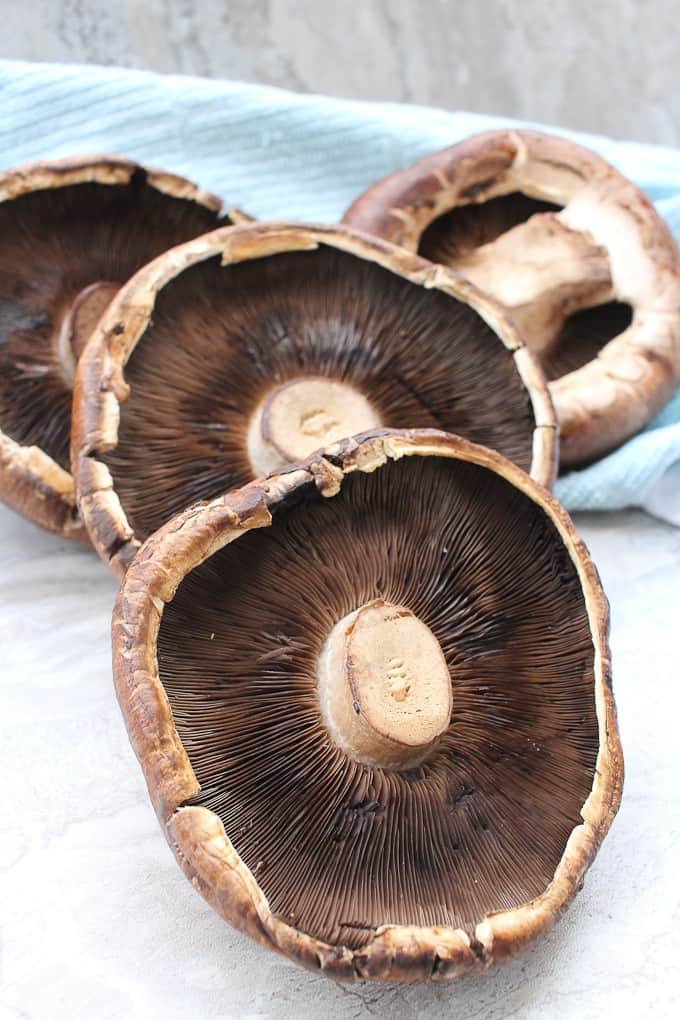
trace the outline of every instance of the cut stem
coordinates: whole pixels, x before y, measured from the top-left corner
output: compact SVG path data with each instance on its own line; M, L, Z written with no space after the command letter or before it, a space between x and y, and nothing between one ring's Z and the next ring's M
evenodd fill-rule
M449 726L452 709L452 692L449 671L439 643L431 630L408 609L377 599L366 604L337 623L330 633L319 658L318 691L322 715L333 741L355 760L387 768L405 769L421 763Z
M64 377L69 386L73 385L77 363L97 323L119 289L121 284L106 281L100 281L87 286L78 293L64 316L56 340L57 356Z
M265 475L287 464L303 460L316 450L340 440L379 426L380 419L366 398L348 384L327 378L310 377L292 380L274 389L262 403L251 420L248 438L248 453L255 475Z

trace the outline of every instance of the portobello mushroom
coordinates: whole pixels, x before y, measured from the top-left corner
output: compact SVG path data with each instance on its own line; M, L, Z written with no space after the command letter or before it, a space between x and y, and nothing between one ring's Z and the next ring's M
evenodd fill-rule
M214 231L164 255L140 271L115 297L79 365L74 400L73 464L80 508L96 549L112 568L121 574L143 540L182 508L300 459L332 441L380 426L442 427L495 447L549 486L555 473L556 421L542 373L511 322L494 302L448 271L397 248L341 227L258 224Z
M77 513L69 459L71 404L76 363L97 320L120 287L141 266L166 249L219 226L220 200L174 174L147 168L117 156L87 156L31 164L0 174L0 499L29 520L64 537L87 540L86 531Z
M492 451L439 432L377 430L182 513L149 538L127 571L113 615L114 672L119 703L163 830L186 876L221 915L263 945L335 978L404 981L453 978L513 956L550 927L572 900L619 806L623 769L610 674L608 606L595 569L562 507L519 468Z
M614 449L641 429L668 400L680 381L680 253L665 223L639 189L596 154L565 139L531 131L505 130L482 133L427 157L374 184L347 210L343 221L451 267L494 296L509 310L548 376L560 426L560 465L567 468L586 464Z

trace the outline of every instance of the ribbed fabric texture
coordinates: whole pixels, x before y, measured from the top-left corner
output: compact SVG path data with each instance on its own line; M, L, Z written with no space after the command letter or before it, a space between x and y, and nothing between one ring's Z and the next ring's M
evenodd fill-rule
M236 204L258 218L290 218L332 222L339 218L353 197L378 178L468 134L517 122L474 114L394 104L357 102L302 95L262 86L115 69L0 61L0 161L3 168L27 161L84 152L114 152L183 174L222 196L227 206ZM638 505L680 525L680 393L644 432L595 465L562 478L557 485L558 497L571 509L611 509ZM625 142L534 125L564 135L596 150L644 190L680 240L680 151Z

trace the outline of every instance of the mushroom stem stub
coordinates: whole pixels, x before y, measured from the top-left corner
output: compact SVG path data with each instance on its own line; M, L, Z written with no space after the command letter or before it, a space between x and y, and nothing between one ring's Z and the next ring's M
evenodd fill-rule
M319 658L318 692L321 711L328 730L335 743L357 761L388 768L409 768L421 762L449 725L452 708L451 678L440 645L432 631L407 608L376 599L340 620L330 632Z
M511 313L530 347L540 358L555 345L561 328L569 315L582 308L611 300L613 293L608 253L585 232L570 229L555 213L542 213L515 227L464 257L446 261L449 265L487 293L493 293Z
M301 461L318 449L339 440L379 426L379 417L366 398L349 384L318 376L292 380L274 389L260 405L251 421L248 438L248 450L251 464L256 475L265 475L288 463Z
M57 356L66 382L72 386L75 375L76 365L95 326L119 289L121 284L107 281L90 284L78 293L62 320L57 339Z

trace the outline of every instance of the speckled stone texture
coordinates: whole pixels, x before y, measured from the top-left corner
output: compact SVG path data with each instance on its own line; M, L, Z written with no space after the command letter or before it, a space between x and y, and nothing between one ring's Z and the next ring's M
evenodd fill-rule
M536 0L486 0L454 3L450 0L365 0L353 6L330 0L116 0L35 0L30 4L12 0L2 5L0 56L42 61L98 63L261 82L299 90L364 99L383 99L512 116L621 137L669 144L680 144L680 92L677 74L677 5L675 0L602 0L554 0L549 5Z
M0 814L0 1017L4 1020L178 1020L244 1018L251 1020L384 1017L390 1020L451 1016L458 1020L514 1018L675 1017L680 993L680 879L677 856L680 843L680 791L676 775L680 653L677 637L680 578L680 531L635 512L576 518L600 569L612 603L614 675L627 771L622 809L571 910L549 936L525 956L500 969L447 986L337 986L264 951L225 925L189 886L172 859L150 805L115 702L110 669L109 624L116 583L92 553L46 535L0 507L0 773L3 777L3 805Z

